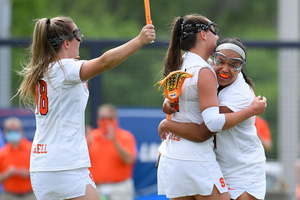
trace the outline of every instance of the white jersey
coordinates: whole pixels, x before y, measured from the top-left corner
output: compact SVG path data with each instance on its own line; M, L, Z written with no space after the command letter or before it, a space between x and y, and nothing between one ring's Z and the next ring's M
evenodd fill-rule
M215 75L215 72L211 65L210 65L198 55L190 52L187 52L183 57L183 62L181 70L186 71L194 76L191 78L187 78L184 83L182 88L182 92L179 98L179 112L172 114L171 120L185 123L189 122L190 123L202 124L203 120L200 110L199 103L198 89L197 84L199 71L203 68L209 68ZM166 140L163 142L159 148L160 153L167 157L184 160L201 161L216 161L216 156L214 150L213 138L208 139L204 142L193 142L180 137L172 133L169 133Z
M255 116L254 116L244 121L231 129L220 132L216 134L216 150L217 160L221 167L225 179L228 185L229 185L233 182L243 183L244 181L248 183L264 179L265 177L265 159L266 161L264 150L261 142L257 135L255 124ZM218 95L219 106L225 106L234 112L236 112L250 106L254 98L253 94L249 86L245 81L241 72L240 72L235 82L221 90Z
M38 81L36 88L37 92L36 125L36 130L31 153L30 168L30 172L39 171L54 171L76 169L86 167L90 167L90 162L87 145L85 137L85 109L87 104L89 93L86 81L84 84L80 78L80 69L84 61L76 61L73 59L62 59L60 61L64 68L61 68L58 62L48 71L49 75L49 80L46 76Z

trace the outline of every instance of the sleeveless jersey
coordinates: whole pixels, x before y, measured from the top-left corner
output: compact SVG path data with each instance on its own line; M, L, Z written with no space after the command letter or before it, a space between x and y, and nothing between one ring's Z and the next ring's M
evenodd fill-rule
M186 71L194 76L191 78L187 78L184 83L182 87L182 92L179 98L179 111L171 115L171 120L179 122L186 122L200 124L204 121L203 120L200 110L197 84L199 71L203 68L208 68L215 74L214 70L211 65L210 65L198 55L190 52L187 52L183 57L183 62L181 70ZM193 142L180 137L172 133L169 133L166 140L163 142L159 148L160 153L168 157L176 159L198 161L216 161L216 156L214 150L213 137L201 143L197 142Z

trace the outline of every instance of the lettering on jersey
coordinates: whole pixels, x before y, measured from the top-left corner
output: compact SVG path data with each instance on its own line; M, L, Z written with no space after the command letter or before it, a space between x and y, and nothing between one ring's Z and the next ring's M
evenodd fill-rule
M221 187L224 187L222 188L226 187L226 185L223 177L220 178Z
M32 153L42 154L46 154L47 152L47 144L33 144L33 146L34 148Z
M182 140L180 139L182 138L178 136L170 132L169 131L167 138L171 140L178 141Z

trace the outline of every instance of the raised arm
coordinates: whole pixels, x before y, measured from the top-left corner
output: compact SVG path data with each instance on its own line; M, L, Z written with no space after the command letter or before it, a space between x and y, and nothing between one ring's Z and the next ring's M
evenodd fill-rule
M150 24L143 27L143 28L138 36L126 43L118 47L112 49L106 52L101 56L97 58L87 61L84 62L81 68L80 73L80 77L82 81L85 81L92 78L101 73L107 70L111 69L115 67L121 63L144 45L147 44L152 41L155 40L155 33L154 26Z

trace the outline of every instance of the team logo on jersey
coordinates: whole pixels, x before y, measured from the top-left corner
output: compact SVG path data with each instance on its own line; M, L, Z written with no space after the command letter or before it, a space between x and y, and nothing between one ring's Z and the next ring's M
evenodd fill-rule
M220 178L221 187L224 187L222 188L226 187L226 185L223 177Z

